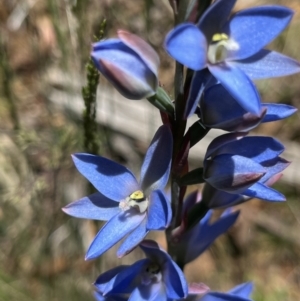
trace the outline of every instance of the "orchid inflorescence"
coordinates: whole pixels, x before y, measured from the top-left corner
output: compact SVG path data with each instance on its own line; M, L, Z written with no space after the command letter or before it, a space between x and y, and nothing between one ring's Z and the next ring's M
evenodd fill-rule
M282 6L274 5L254 7L231 14L237 0L216 0L201 11L197 1L171 1L175 13L176 27L167 34L164 47L167 53L176 61L175 89L174 102L158 83L159 58L154 49L140 37L123 30L118 30L118 38L103 40L93 44L91 56L97 69L126 98L138 100L145 97L160 110L163 123L156 132L146 153L140 172L139 180L125 167L104 157L83 153L74 154L73 159L76 169L99 191L66 206L63 210L71 216L106 221L92 242L86 254L86 260L95 259L122 240L116 255L121 258L139 246L146 257L128 266L121 265L100 275L95 282L95 299L100 300L155 300L248 301L253 287L251 282L239 285L225 293L211 291L205 284L188 284L183 273L184 266L202 254L214 241L217 237L224 233L235 223L240 213L231 207L255 198L271 202L285 202L285 196L271 187L281 176L282 172L290 163L280 157L285 147L273 137L248 136L249 131L261 123L281 120L295 113L296 108L285 104L262 103L257 89L252 80L290 75L300 71L300 63L284 55L264 48L288 26L294 11ZM188 171L188 155L190 148L200 141L212 127L229 132L214 139L208 147L203 161L199 168ZM151 230L165 230L169 254L154 241L144 239ZM202 192L195 191L183 198L188 184L205 183ZM209 221L215 208L225 208L223 214L214 222ZM186 120L192 116L197 116L198 120L186 131ZM171 191L165 190L170 179ZM199 21L191 16L200 15Z

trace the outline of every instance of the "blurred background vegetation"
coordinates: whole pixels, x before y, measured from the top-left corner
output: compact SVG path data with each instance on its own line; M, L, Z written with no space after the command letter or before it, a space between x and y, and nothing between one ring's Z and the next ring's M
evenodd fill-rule
M60 208L86 194L90 188L74 167L70 158L71 153L84 150L84 140L82 116L65 110L50 99L52 89L73 93L74 86L78 94L85 81L85 66L89 58L90 45L103 19L107 19L106 37L114 37L118 28L126 29L139 35L150 42L161 57L160 81L171 95L172 89L174 64L162 48L165 34L172 28L173 16L167 0L126 1L122 0L1 0L0 5L0 238L0 301L93 300L91 284L99 273L121 263L115 259L114 250L109 251L102 259L91 262L84 262L84 254L101 224L67 217ZM271 204L254 200L241 207L242 213L237 224L229 233L218 239L211 249L186 268L188 280L204 282L215 290L226 290L243 281L254 280L256 287L254 299L258 301L284 301L300 300L300 220L299 179L298 185L280 184L276 187L286 194L288 202L284 204ZM147 145L110 127L98 124L96 135L100 153L132 168L138 170ZM300 0L282 1L261 1L239 0L236 9L251 5L274 2L292 7L297 12L291 25L270 47L300 60L300 41L299 37L300 19ZM300 108L300 79L298 75L285 78L262 81L258 83L264 101L290 104ZM259 127L259 134L273 135L284 141L300 142L299 112L288 120ZM137 252L129 255L121 262L131 263L141 255ZM163 245L164 237L160 234L154 234ZM73 81L74 77L79 79L78 83ZM61 82L59 75L63 75Z

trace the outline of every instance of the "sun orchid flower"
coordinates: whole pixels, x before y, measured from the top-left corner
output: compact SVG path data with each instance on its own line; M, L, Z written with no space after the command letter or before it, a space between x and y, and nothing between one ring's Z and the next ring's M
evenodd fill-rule
M187 103L185 115L187 117L194 113L195 108L200 99L201 93L197 93L206 81L212 76L226 88L232 96L246 111L259 116L261 112L260 99L256 87L250 80L289 75L300 71L300 65L297 61L273 51L263 49L268 44L284 30L291 20L293 13L291 9L281 6L274 5L254 7L240 11L230 16L231 11L237 0L216 0L205 12L196 25L189 23L180 24L170 32L166 38L165 47L170 56L187 67L195 71L191 84L190 93Z
M246 111L228 92L221 84L217 84L210 87L204 91L203 97L201 97L199 104L200 107L198 116L201 118L201 122L207 127L212 128L216 128L228 131L249 131L262 123L280 120L289 117L298 110L294 107L289 105L283 104L261 103L261 114L256 115Z
M118 30L118 39L113 39L103 40L93 44L91 56L94 63L97 68L125 98L136 100L149 97L155 94L158 84L158 80L157 76L159 64L159 58L156 52L149 44L139 37L123 30Z
M239 216L239 212L233 212L228 208L221 216L218 220L212 223L210 220L212 216L213 210L209 210L205 216L191 229L183 234L180 238L179 243L179 253L183 258L184 265L192 261L202 254L206 250L208 249L217 238L228 230L235 222ZM186 197L183 207L183 216L185 216L187 211L192 210L193 205L201 201L201 195L198 191L194 191Z
M141 178L139 183L132 173L125 167L110 160L103 157L87 154L74 154L73 158L75 165L80 173L88 179L99 192L90 195L70 204L63 209L64 212L75 217L107 221L93 241L86 255L86 259L92 259L98 257L126 236L127 236L117 251L117 255L121 257L131 251L147 234L151 230L161 230L167 227L171 218L171 210L169 201L166 198L163 190L168 181L171 163L172 149L172 137L171 132L168 126L163 125L157 131L146 153L143 164L141 168Z
M156 242L149 240L145 240L139 245L145 254L147 258L138 261L132 265L118 267L108 271L98 277L94 285L99 293L105 297L113 296L116 294L130 294L129 301L164 300L178 300L187 296L188 290L188 286L182 271L166 252L158 246Z
M260 137L258 136L244 137L245 133L230 133L215 138L210 144L207 150L204 161L204 170L203 172L205 181L218 190L234 194L239 194L251 197L256 197L264 200L273 201L284 201L285 197L277 191L267 186L267 182L287 167L290 163L279 156L284 150L284 146L274 138L270 137Z

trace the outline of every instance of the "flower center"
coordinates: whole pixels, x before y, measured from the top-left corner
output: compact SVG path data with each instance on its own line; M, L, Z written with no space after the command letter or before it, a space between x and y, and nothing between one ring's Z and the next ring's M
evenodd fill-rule
M120 202L119 207L120 208L124 211L128 210L131 208L136 208L140 213L144 213L147 210L149 201L148 200L145 196L143 192L141 190L137 190L130 195L124 200Z
M234 51L239 49L238 44L234 41L229 38L225 33L218 33L213 35L212 40L208 48L208 59L210 63L215 64L225 60L229 51Z
M145 270L142 276L142 282L144 285L148 285L151 283L156 283L161 281L162 277L161 270L160 266L156 263L150 263L150 264L146 266Z

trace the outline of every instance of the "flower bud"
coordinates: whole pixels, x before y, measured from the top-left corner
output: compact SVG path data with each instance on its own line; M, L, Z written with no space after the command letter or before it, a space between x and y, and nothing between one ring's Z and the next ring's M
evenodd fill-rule
M96 67L124 97L136 100L149 97L155 94L158 86L158 80L157 75L159 63L159 57L152 47L146 42L137 36L128 32L119 29L118 34L119 39L110 39L93 43L91 56Z

